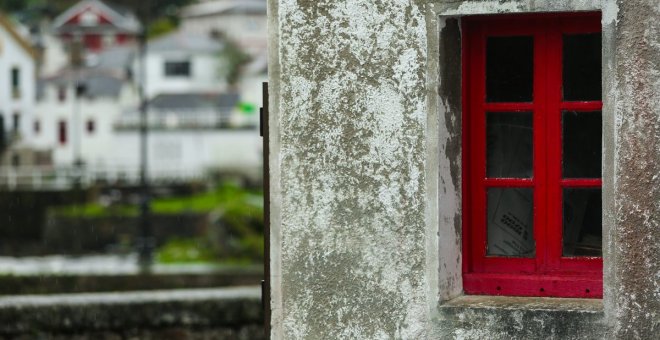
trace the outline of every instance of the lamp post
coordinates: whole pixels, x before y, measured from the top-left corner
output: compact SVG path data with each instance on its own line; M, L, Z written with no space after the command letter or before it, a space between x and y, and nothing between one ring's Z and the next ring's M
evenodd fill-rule
M148 107L148 100L146 92L147 73L146 68L147 36L147 30L149 18L150 1L143 1L144 11L143 19L145 17L143 28L139 40L139 59L140 83L139 88L140 106L140 126L139 128L140 136L140 222L139 235L137 244L138 258L138 263L142 273L149 273L153 262L153 251L155 244L150 218L150 191L148 173L148 121L147 117Z
M71 125L73 150L73 177L75 190L80 190L83 163L81 153L81 141L82 135L81 118L81 98L85 91L85 86L81 81L81 77L83 62L83 50L82 33L77 30L74 34L71 52L71 65L73 69L73 106L73 113Z

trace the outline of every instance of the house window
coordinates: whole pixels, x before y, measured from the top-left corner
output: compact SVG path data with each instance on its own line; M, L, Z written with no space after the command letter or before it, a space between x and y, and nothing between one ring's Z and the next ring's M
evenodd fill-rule
M601 30L599 15L584 14L573 16L464 18L464 112L463 131L465 135L464 156L464 290L469 294L576 297L602 297L601 218Z
M40 120L35 120L33 126L33 130L35 134L39 134L41 130Z
M13 153L11 159L11 163L13 167L19 167L20 165L20 155L16 153Z
M21 94L20 89L20 69L17 67L13 67L11 70L11 80L12 98L16 99L20 98Z
M67 142L67 125L66 121L61 120L63 121L59 121L58 126L58 137L59 143L64 146Z
M95 131L95 121L90 119L86 123L86 127L88 134L92 135Z
M191 73L191 66L190 61L166 61L164 65L165 77L189 77Z
M20 128L20 122L21 120L20 113L16 112L12 115L12 129L14 132L18 132Z
M66 86L60 85L62 86L58 86L58 98L59 102L63 102L66 101L67 91L67 90Z

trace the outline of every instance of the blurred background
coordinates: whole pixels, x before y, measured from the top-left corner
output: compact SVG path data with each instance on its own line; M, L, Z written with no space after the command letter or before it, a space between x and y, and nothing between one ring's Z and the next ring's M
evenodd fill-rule
M266 0L56 0L0 0L0 230L0 295L138 290L258 284L263 274L263 231L262 142L259 133L259 108L262 104L261 83L267 80Z

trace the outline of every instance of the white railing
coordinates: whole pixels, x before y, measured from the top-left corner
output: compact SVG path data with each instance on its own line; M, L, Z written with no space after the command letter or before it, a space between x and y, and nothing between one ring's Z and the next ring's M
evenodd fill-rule
M188 128L216 128L230 125L230 114L212 110L161 110L154 112L149 112L147 122L149 128L167 129ZM128 112L121 115L115 123L115 128L137 128L140 124L141 118L139 112Z

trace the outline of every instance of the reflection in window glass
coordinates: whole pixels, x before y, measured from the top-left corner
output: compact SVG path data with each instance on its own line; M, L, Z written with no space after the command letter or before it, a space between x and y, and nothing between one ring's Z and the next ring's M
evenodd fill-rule
M602 152L601 143L601 136L602 116L600 111L584 112L566 111L562 113L563 159L563 178L601 178L601 156Z
M563 193L563 256L602 256L602 217L601 188L564 188Z
M496 112L498 113L487 113L487 177L494 178L500 177L517 178L528 178L532 177L533 149L533 120L532 113L528 112Z
M591 34L563 35L563 96L565 101L580 101L601 100L601 33L593 33Z
M490 37L487 39L486 54L486 94L487 102L531 102L533 90L533 37L529 36L521 36L517 37Z
M535 253L535 244L533 232L533 189L529 188L488 188L488 211L487 218L488 238L487 255L494 256L529 257L534 257Z

